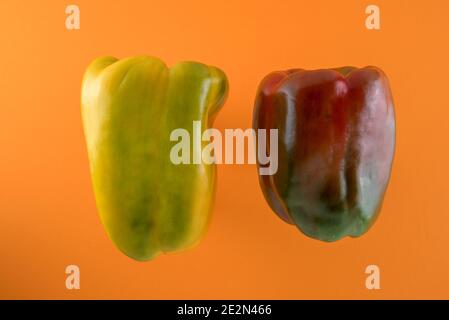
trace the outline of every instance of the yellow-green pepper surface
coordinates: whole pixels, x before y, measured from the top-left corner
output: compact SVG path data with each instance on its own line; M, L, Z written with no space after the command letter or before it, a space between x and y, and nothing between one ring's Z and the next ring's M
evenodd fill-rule
M217 68L194 62L181 62L169 68L159 58L140 56L121 60L111 57L101 57L92 62L85 73L82 85L82 115L95 197L101 220L109 236L118 248L131 258L141 261L148 260L163 252L179 251L194 246L205 232L210 218L214 193L216 172L214 164L173 164L170 159L170 150L174 144L169 137L174 129L183 128L192 135L192 121L200 121L203 129L210 127L218 111L226 99L228 86L225 74Z

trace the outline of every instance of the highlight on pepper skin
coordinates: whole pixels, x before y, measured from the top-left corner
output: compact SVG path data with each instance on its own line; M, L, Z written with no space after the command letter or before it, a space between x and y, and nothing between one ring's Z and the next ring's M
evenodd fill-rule
M181 62L169 68L157 57L139 56L121 60L111 57L102 57L94 60L86 70L82 84L82 116L95 198L101 220L110 238L120 250L130 257L140 261L148 260L163 252L179 251L194 246L206 231L210 218L215 187L215 165L202 163L178 166L170 161L170 132L177 128L184 128L191 134L193 121L200 121L203 128L209 128L227 96L228 84L225 74L217 68L194 62Z
M259 87L255 102L253 124L254 129L278 129L278 171L272 176L259 176L260 185L266 200L274 212L287 223L294 224L306 235L315 239L329 242L338 240L346 236L357 237L365 233L371 226L379 214L391 171L395 145L395 116L392 96L387 76L377 67L356 68L351 66L333 69L308 71L300 69L274 72L265 77Z

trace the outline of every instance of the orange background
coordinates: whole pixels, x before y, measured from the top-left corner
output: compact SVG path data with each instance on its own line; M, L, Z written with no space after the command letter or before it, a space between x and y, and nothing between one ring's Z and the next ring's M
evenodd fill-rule
M81 31L68 31L65 27L65 7L72 1L24 1L2 0L0 6L0 260L0 298L207 298L449 298L449 212L448 208L449 154L449 83L448 2L444 0L329 1L240 1L132 1L73 1L81 8ZM183 253L159 256L156 260L144 263L135 262L118 251L107 237L97 214L90 179L80 113L80 85L83 72L92 59L103 54L124 57L141 54L157 55L170 64L183 60L195 60L221 67L230 79L230 95L215 124L218 129L251 127L253 101L258 83L270 71L295 67L314 69L347 65L377 65L388 74L395 99L397 120L397 146L392 177L380 217L372 229L360 239L346 239L329 245L307 238L294 228L284 223L269 209L260 190L255 166L221 165L218 169L218 185L212 223L206 236L197 248ZM365 28L365 6L376 3L381 9L381 31L370 31ZM368 291L365 287L365 266L376 263L381 268L381 290ZM81 291L65 289L65 266L75 264L81 268Z

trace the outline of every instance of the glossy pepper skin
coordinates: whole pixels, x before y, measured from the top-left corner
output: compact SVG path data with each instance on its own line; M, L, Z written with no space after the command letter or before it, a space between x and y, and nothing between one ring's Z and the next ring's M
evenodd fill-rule
M111 57L101 57L92 62L85 73L82 85L82 116L95 197L101 220L109 236L118 248L129 257L141 261L150 259L162 252L178 251L194 246L206 230L210 216L215 186L215 165L189 164L175 165L170 160L170 149L176 142L170 141L170 133L175 129L184 128L192 135L192 122L199 119L204 130L212 125L213 120L226 98L228 86L225 74L217 68L194 62L181 62L169 68L157 57L139 56L121 60Z
M378 215L390 176L395 146L395 117L392 96L386 75L376 67L357 68L345 67L336 69L308 71L299 69L270 73L260 84L256 98L253 125L255 129L278 129L278 170L273 176L258 176L265 197L271 208L285 221L296 226L307 236L324 241L335 241L347 236L358 237L368 230Z

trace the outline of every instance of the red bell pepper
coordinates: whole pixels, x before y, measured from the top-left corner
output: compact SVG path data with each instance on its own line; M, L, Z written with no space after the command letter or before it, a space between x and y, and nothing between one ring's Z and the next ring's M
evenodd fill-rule
M259 175L260 184L266 199L273 210L288 223L295 224L306 236L325 241L334 241L346 236L358 237L367 231L379 213L390 175L395 145L395 116L392 97L387 77L381 70L375 67L367 67L359 69L352 67L334 69L309 71L297 69L270 73L260 84L255 104L253 125L255 129L278 129L278 171L273 175Z

